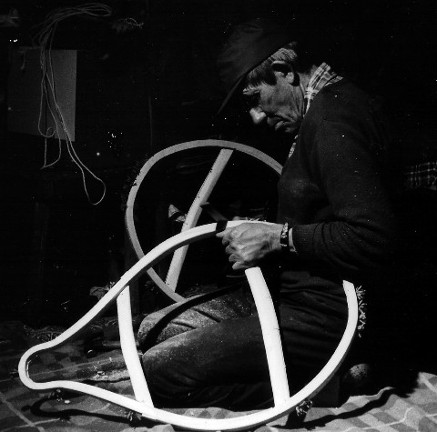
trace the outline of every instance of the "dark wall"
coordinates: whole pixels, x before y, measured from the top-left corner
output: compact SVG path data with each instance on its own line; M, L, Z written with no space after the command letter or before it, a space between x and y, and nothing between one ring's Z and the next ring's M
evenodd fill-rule
M53 49L77 50L79 54L77 90L77 149L85 164L107 183L107 194L102 204L93 207L85 197L79 173L65 153L60 163L49 170L41 170L45 142L39 137L7 131L8 57L14 48L31 45L36 27L53 8L81 4L75 1L9 0L0 4L0 14L6 15L15 8L21 17L17 25L0 27L1 66L0 119L2 194L4 204L0 222L4 273L1 291L17 308L7 308L13 314L36 291L41 298L55 298L62 302L86 295L92 285L105 283L114 277L114 261L123 261L123 202L125 191L139 166L151 154L172 144L216 136L261 146L270 137L249 127L247 117L231 116L219 131L214 118L221 96L215 68L216 54L231 24L256 16L267 15L294 16L312 44L334 68L384 100L396 134L400 160L403 165L437 159L437 132L435 123L437 54L436 23L437 10L435 1L376 1L358 2L353 0L249 1L222 0L106 1L115 11L110 18L71 17L59 23L53 43ZM43 223L35 212L41 207L50 213ZM43 274L38 266L42 246L45 250ZM90 188L98 195L100 186L90 178ZM37 234L44 226L47 231L42 245Z

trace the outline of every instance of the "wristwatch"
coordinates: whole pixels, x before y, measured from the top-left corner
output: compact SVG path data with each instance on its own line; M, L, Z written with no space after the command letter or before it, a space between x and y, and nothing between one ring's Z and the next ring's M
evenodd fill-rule
M295 252L296 254L296 250L293 243L292 234L292 228L290 228L288 222L285 222L282 227L280 235L280 242L281 250L286 253L291 252Z

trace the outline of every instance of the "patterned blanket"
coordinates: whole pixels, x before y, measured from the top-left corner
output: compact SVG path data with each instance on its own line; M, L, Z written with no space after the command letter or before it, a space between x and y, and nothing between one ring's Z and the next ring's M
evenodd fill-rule
M145 419L138 420L124 409L88 396L55 392L51 395L32 392L23 386L17 374L16 368L21 355L27 347L37 342L19 323L0 324L0 344L2 348L0 355L0 432L30 431L65 432L77 431L172 432L178 430L170 425L155 424ZM398 432L415 431L426 432L437 431L437 375L421 371L414 374L416 382L408 392L401 392L393 386L383 387L371 395L350 397L340 408L312 408L301 424L292 423L287 416L271 424L256 428L256 432L278 431L285 432L292 430L297 431L353 432L364 431ZM129 395L133 394L124 366L124 362L119 349L88 358L83 354L83 342L79 341L52 352L45 353L33 362L31 374L34 379L43 381L62 377L68 379L85 380L115 392ZM223 418L235 416L232 412L216 408L180 410L175 412L211 418Z

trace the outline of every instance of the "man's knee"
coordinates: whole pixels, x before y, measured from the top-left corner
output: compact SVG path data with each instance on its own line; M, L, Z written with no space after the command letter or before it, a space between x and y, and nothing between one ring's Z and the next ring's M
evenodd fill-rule
M145 375L149 388L155 403L169 406L177 401L185 398L196 386L196 381L192 378L196 376L193 370L194 365L187 361L188 355L177 341L171 339L149 349L142 357L142 362Z

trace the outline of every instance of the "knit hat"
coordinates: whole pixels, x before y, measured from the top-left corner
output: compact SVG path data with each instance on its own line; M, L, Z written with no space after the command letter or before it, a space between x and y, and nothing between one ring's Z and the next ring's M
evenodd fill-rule
M217 63L219 70L219 74L226 96L221 105L218 114L220 114L246 75L253 69L284 45L292 40L291 34L288 28L276 21L264 18L256 18L256 19L237 25L233 30L218 57Z

